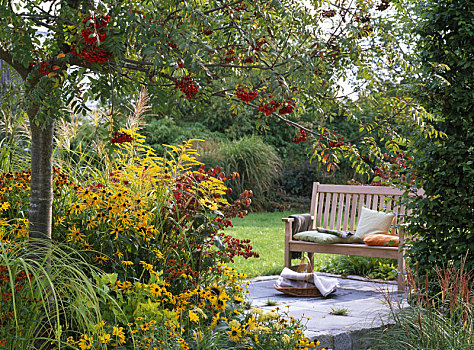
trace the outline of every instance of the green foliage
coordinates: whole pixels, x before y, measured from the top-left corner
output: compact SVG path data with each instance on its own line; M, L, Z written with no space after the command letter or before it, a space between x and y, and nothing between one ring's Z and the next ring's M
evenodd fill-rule
M356 275L368 277L374 279L380 279L391 280L397 278L397 264L396 260L379 258L364 257L352 256L338 255L332 257L327 263L320 266L318 270L326 272L344 275Z
M200 146L199 152L200 154L199 160L209 166L222 168L223 172L229 175L233 172L238 172L239 176L230 181L230 186L233 190L232 197L236 199L240 193L250 189L253 193L252 200L254 208L261 208L265 206L266 199L273 195L269 192L273 185L279 178L279 174L281 167L281 160L275 152L272 147L264 143L261 138L254 136L243 138L237 141L207 142Z
M321 182L320 169L320 165L314 162L312 163L308 161L301 163L288 161L284 163L284 166L281 178L281 188L288 194L298 196L311 197L313 182Z
M74 329L81 329L91 333L96 337L100 334L94 324L101 324L102 318L100 308L100 300L112 301L106 293L101 292L88 276L100 272L84 261L78 252L64 245L51 245L47 242L34 242L3 241L0 245L0 267L2 300L0 304L0 311L2 322L0 329L0 342L12 349L25 349L29 348L46 349L51 342L57 346L65 346L67 336L74 335L67 330ZM116 307L116 313L120 314L121 310Z
M328 312L332 315L345 316L350 316L349 309L345 307L336 307L332 306L330 312Z
M418 3L415 14L420 18L414 32L418 35L418 47L422 72L420 83L423 84L418 97L428 111L437 117L431 123L447 135L441 139L431 140L420 137L412 144L413 159L409 174L412 179L416 179L416 186L425 190L425 196L418 198L410 205L416 215L412 216L409 231L416 239L412 242L409 254L421 269L432 273L432 267L450 261L460 264L461 258L474 251L474 166L474 113L472 101L474 100L474 65L472 61L474 47L470 44L474 39L474 28L472 20L473 6L472 2L460 1L424 1ZM466 262L468 270L474 268L474 260L469 258Z

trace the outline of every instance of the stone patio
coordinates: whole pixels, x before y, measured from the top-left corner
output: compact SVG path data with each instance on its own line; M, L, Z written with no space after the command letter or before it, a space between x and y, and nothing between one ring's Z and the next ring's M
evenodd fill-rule
M377 330L390 323L388 318L389 308L382 295L387 292L394 305L407 306L405 295L397 292L396 282L369 281L357 276L344 277L320 273L321 276L337 279L339 286L334 294L326 298L320 297L297 297L289 296L275 290L273 286L279 276L267 276L251 279L248 289L252 307L258 307L268 312L278 306L283 311L289 310L289 314L295 318L308 317L306 336L311 340L319 340L322 346L336 350L360 350L369 349ZM330 313L332 308L347 308L349 316L334 315ZM276 306L267 306L268 301L276 302Z

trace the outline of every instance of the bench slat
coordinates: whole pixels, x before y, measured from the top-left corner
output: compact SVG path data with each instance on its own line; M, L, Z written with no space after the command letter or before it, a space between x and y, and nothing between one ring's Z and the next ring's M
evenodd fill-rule
M344 200L345 194L341 193L339 194L338 205L338 212L337 217L336 228L337 230L341 230L341 225L344 208Z
M337 206L338 195L337 194L333 194L332 196L331 211L331 217L330 219L329 228L334 229L336 220L338 204Z
M345 185L335 185L319 184L318 189L319 192L340 193L373 194L387 195L391 196L396 195L402 195L403 191L395 188L382 186L367 186Z
M355 229L356 210L357 208L358 195L354 194L352 196L351 212L351 216L350 214L351 219L349 231L354 231Z
M328 227L329 213L330 205L330 201L332 194L330 193L325 193L326 197L324 207L325 205L324 212L323 222L322 226L326 228Z
M344 219L343 226L342 230L347 231L349 230L349 225L348 227L349 221L349 216L350 206L351 194L345 194L346 201L345 202Z

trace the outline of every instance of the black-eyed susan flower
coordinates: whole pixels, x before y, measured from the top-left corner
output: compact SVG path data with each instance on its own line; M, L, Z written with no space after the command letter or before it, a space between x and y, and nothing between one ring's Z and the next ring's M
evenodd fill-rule
M76 242L76 243L84 240L85 236L85 234L81 233L79 228L73 226L69 232L67 234L68 238L67 241L70 242Z
M162 288L156 284L155 283L151 283L153 284L150 284L150 290L149 290L152 296L157 298L158 297L162 295Z
M82 203L77 203L73 205L72 206L70 209L72 213L77 214L81 213L87 207Z
M242 337L242 331L240 328L236 327L232 327L227 333L228 333L230 339L231 339L235 342L239 342Z
M79 346L81 350L86 350L91 349L94 342L92 337L90 337L86 334L83 334L79 342Z

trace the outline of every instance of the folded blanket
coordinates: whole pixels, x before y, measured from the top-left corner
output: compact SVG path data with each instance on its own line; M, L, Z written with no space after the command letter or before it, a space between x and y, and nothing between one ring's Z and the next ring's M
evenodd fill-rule
M277 287L284 287L303 288L313 288L315 287L314 283L304 281L300 281L292 280L281 277L280 276L276 283Z
M328 229L320 227L317 227L317 231L323 233L331 234L342 238L348 238L354 235L353 234L353 233L345 231L336 230Z
M292 224L292 235L293 235L299 232L311 230L312 224L311 215L309 214L296 214L294 215L290 215L289 218L293 218L295 220Z
M276 285L279 287L287 287L306 288L316 286L323 296L325 297L335 291L337 287L337 281L333 279L317 276L316 273L301 273L297 272L285 267L281 273L280 277L277 281Z

